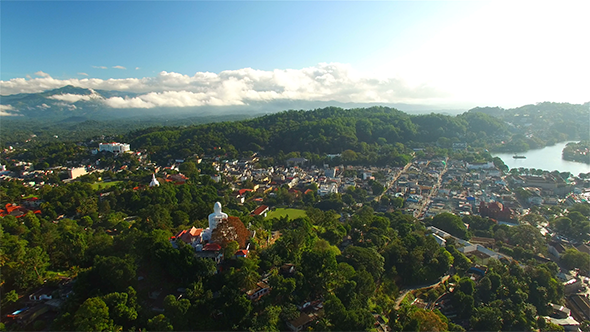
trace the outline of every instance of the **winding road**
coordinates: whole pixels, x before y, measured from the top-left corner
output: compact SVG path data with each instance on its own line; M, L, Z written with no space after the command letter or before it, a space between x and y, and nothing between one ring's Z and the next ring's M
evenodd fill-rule
M432 284L428 285L420 285L409 288L403 289L398 296L395 301L394 309L397 310L399 309L401 303L408 293L415 290L425 289L434 287L444 282L449 279L450 275L445 275L441 280Z

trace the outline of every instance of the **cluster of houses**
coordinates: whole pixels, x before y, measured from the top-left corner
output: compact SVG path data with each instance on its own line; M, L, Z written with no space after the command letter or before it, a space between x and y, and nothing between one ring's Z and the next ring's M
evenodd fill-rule
M303 158L292 158L286 161L288 166L274 166L266 168L256 168L253 160L218 161L214 164L218 173L212 176L213 180L218 182L225 178L228 183L238 186L241 182L252 181L252 190L264 193L271 193L275 189L286 185L293 194L306 194L305 188L314 183L318 188L316 192L320 197L335 193L343 193L350 187L363 188L371 194L372 190L369 181L376 179L372 174L379 172L385 175L385 181L390 181L402 168L352 166L339 166L331 167L327 164L322 167L311 166L306 167L307 160ZM236 190L236 199L243 203L245 190ZM354 176L344 176L351 173L346 171L353 171Z
M444 212L460 215L480 214L484 216L504 222L514 223L520 206L517 200L508 187L504 176L491 162L478 164L471 164L460 160L434 159L432 160L417 160L404 170L390 188L387 193L393 196L404 198L406 203L404 207L405 213L412 214L418 218L431 217Z
M33 163L11 159L15 152L20 150L10 147L10 149L5 149L2 154L7 164L13 164L16 170L11 171L7 169L6 165L0 165L0 180L10 180L17 179L22 181L25 186L38 189L46 184L45 179L49 176L57 174L66 182L76 179L84 175L96 172L100 173L109 170L114 172L118 172L129 168L128 163L117 167L113 166L101 167L100 165L101 159L96 160L88 158L76 161L68 161L65 165L53 167L46 169L35 169ZM147 156L139 151L134 152L130 150L130 145L125 143L110 142L112 143L99 143L99 148L90 150L93 155L103 152L109 152L118 155L123 153L132 154L137 158L139 162L147 166ZM79 145L88 145L88 143L79 143Z
M563 282L566 299L566 306L551 304L554 310L545 320L561 326L567 331L579 331L580 322L590 319L590 279L577 271L569 271L561 270L557 277ZM487 272L485 265L489 263L490 259L513 261L513 257L494 251L495 240L490 238L473 237L467 242L431 225L428 229L439 245L444 246L449 239L453 238L458 250L473 260L482 264L470 268L466 273L476 284ZM449 318L456 318L456 312L452 302L450 293L446 293L431 304ZM555 247L565 250L562 245L552 240L549 244L549 252L554 255L554 260L559 260L559 255ZM590 252L590 247L583 244L576 249L585 252ZM540 261L550 261L549 259L539 256ZM588 276L588 271L584 272Z
M64 277L55 285L41 287L29 293L22 301L25 305L25 306L6 314L5 319L12 320L22 327L27 326L41 316L45 316L51 319L56 318L60 310L60 308L63 303L73 292L73 279Z
M0 209L0 217L11 216L18 218L25 216L30 210L35 214L41 214L41 210L39 208L41 201L38 197L32 196L33 197L26 198L21 205L18 205L10 203L5 204L4 209Z

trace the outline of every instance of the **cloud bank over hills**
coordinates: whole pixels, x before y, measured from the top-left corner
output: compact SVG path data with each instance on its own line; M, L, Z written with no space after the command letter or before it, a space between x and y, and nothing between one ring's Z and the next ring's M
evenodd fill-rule
M0 105L0 116L18 116L21 114L9 112L11 111L14 111L14 108L10 105Z
M96 94L87 95L65 94L54 95L49 98L71 103L86 100L100 101L106 106L112 108L138 108L220 106L248 105L253 102L266 102L295 100L308 101L336 101L342 103L399 103L441 106L450 104L450 94L427 85L412 86L400 79L394 78L379 79L358 73L349 65L337 63L323 63L316 66L300 69L278 69L270 71L258 70L250 68L223 71L219 73L199 72L192 76L171 72L163 71L153 77L113 79L81 78L57 79L41 71L37 72L35 78L16 78L6 81L0 81L1 95L10 95L20 93L37 93L70 85L81 88L128 92L133 94L106 98Z

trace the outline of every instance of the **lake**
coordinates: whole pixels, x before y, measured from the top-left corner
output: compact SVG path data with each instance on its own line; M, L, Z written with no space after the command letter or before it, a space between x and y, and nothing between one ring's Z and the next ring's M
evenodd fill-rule
M570 172L576 176L580 173L590 173L590 164L581 163L562 160L562 151L568 142L562 142L555 145L539 149L530 150L526 152L517 154L526 156L526 159L517 159L513 158L514 153L492 153L492 156L501 158L509 168L531 168L542 169L548 171L552 171L557 170L561 172Z

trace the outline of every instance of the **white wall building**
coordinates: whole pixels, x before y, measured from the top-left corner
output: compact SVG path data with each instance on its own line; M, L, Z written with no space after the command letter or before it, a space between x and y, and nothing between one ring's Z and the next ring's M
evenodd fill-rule
M72 168L68 169L69 177L70 179L74 179L83 175L87 174L85 167L75 167L77 168Z
M323 196L333 193L338 193L338 185L335 183L329 183L327 184L322 184L318 190L318 195Z
M488 162L486 163L466 163L466 166L468 170L491 169L495 168L494 162Z
M99 143L99 150L100 152L105 151L115 153L115 152L119 153L123 153L129 151L130 151L130 144L111 142L113 143Z

